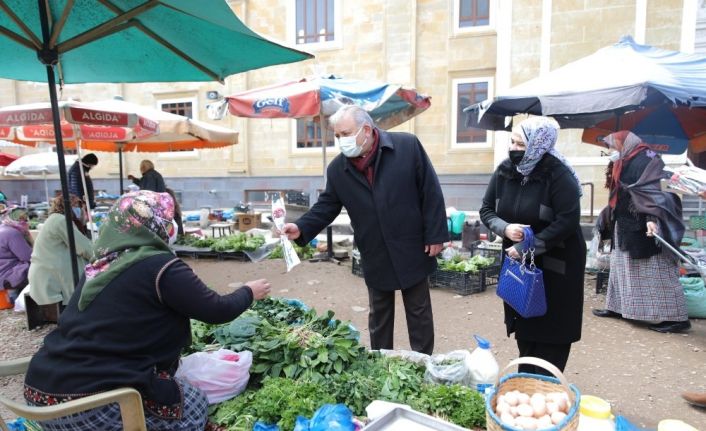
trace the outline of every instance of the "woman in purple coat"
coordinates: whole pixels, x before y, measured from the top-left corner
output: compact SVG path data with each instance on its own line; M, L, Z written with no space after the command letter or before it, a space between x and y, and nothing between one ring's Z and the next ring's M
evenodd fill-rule
M0 280L2 288L7 289L12 302L21 289L27 285L27 277L32 249L32 241L29 232L27 210L17 207L6 209L2 214L2 220L0 224Z

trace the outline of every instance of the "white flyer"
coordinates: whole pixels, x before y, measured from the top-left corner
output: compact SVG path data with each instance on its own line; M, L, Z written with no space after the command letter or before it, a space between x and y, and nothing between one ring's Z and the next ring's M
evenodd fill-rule
M299 264L300 260L291 243L286 236L282 235L280 237L280 241L283 252L283 256L286 263L287 271L288 272L295 266ZM272 205L272 217L276 228L280 231L283 229L285 222L286 210L281 197L273 198Z

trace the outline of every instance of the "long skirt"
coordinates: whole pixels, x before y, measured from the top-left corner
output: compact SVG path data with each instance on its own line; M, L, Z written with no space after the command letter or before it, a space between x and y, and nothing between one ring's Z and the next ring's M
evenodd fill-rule
M165 419L150 414L148 410L145 410L146 426L149 431L169 431L173 430L194 431L204 431L207 420L207 409L208 405L206 397L203 392L180 379L184 398L182 419ZM119 431L123 429L119 406L117 402L101 407L52 420L38 422L44 431Z
M624 318L636 320L661 322L666 321L685 321L689 318L683 289L679 281L678 261L670 251L663 247L662 252L649 258L635 259L630 257L627 251L620 250L617 245L611 253L610 262L610 271L605 308L621 314ZM616 228L614 244L618 244Z

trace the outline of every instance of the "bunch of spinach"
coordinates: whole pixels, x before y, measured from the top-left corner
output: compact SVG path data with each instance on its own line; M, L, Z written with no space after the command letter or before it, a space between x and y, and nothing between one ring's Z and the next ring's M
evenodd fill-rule
M326 386L308 381L282 378L266 378L262 383L262 387L256 391L247 391L235 398L220 404L211 416L212 420L230 430L252 430L254 423L259 420L268 424L276 424L283 430L293 430L298 414L309 418L323 404L336 402L330 394Z
M417 410L442 418L465 428L476 428L485 429L486 424L484 396L471 388L459 385L449 385L423 384L414 396L408 398L407 403Z

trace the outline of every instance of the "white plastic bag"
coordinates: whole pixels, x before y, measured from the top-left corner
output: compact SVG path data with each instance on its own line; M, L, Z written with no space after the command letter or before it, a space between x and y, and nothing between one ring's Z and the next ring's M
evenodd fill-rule
M30 285L28 284L29 285L25 286L15 300L14 309L15 312L25 312L26 308L25 301L25 294L29 294L30 290Z
M443 354L438 354L431 356L430 360L426 362L426 370L424 376L425 381L438 384L458 384L466 386L471 386L471 372L468 366L471 354L466 350L458 350Z
M224 348L214 352L197 352L182 358L175 377L183 379L204 392L207 397L209 404L215 404L232 398L245 390L250 377L249 370L252 363L252 355L251 351L235 352Z
M282 235L280 239L284 259L286 263L287 271L288 272L295 266L299 264L300 260L290 241L286 236ZM280 232L283 228L285 223L286 211L284 204L280 196L272 200L272 216L274 224Z

